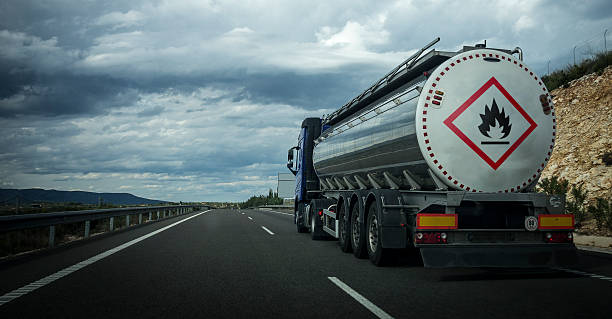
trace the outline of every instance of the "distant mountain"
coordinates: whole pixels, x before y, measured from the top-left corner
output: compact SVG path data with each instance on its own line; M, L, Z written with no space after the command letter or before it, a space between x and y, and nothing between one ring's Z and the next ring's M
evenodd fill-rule
M36 189L0 189L0 203L14 202L18 196L21 203L46 202L52 202L63 203L72 202L86 204L97 204L100 197L103 203L109 204L122 205L153 204L158 204L165 203L164 201L154 200L140 197L127 193L100 193L80 191L65 191Z

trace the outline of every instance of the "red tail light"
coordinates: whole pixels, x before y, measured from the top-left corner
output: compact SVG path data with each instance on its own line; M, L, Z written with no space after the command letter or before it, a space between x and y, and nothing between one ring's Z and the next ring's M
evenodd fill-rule
M319 216L322 216L323 214L323 210L321 210L318 212Z
M573 242L573 234L570 232L547 232L544 237L544 241L548 243L569 243Z
M446 244L447 242L447 234L443 232L418 232L415 237L415 243L418 244Z

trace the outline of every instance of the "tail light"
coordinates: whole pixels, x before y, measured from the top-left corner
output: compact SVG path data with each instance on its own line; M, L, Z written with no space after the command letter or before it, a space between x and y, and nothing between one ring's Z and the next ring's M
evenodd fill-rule
M319 216L322 216L323 214L323 210L320 210L318 213Z
M415 243L418 244L446 244L447 242L447 234L443 232L417 232L415 238Z
M544 237L544 241L548 243L569 243L573 242L573 234L570 232L547 232Z

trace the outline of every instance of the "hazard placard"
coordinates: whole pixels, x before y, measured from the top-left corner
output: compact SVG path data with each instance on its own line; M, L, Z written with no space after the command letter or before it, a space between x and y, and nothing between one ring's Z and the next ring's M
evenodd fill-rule
M456 135L493 169L496 170L512 153L535 129L537 125L534 121L500 83L495 77L491 78L450 115L444 122ZM481 123L478 126L478 130L473 129L474 125L474 119L480 119Z

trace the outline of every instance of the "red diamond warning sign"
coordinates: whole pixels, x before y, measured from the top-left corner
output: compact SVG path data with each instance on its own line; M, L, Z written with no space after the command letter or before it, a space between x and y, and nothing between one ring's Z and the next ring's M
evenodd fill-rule
M444 121L445 125L452 131L469 147L495 170L500 166L537 127L536 123L498 81L495 77L491 78Z

